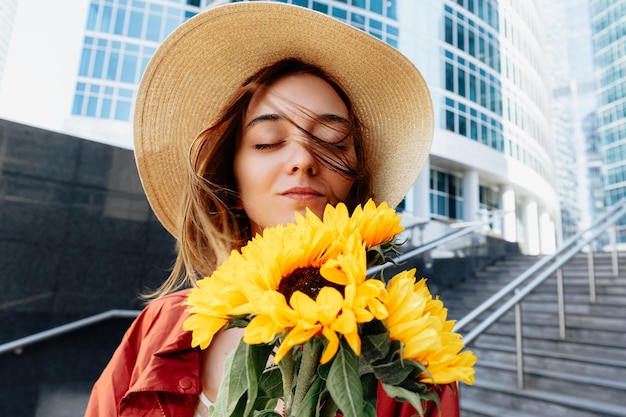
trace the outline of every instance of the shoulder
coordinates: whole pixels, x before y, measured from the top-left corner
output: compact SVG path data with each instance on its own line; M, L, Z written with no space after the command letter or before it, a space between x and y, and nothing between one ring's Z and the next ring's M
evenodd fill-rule
M160 297L148 303L140 315L145 319L149 317L159 316L165 314L179 316L185 316L186 307L185 303L190 290L186 289Z
M133 345L146 345L153 341L155 345L160 345L178 339L185 333L182 329L182 324L190 314L186 311L187 307L185 304L189 290L183 290L170 294L166 295L154 300L147 304L138 316L133 323L126 336Z

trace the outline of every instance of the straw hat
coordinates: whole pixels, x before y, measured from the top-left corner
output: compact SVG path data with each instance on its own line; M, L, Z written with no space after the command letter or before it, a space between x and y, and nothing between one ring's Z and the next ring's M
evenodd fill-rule
M143 186L154 212L168 231L176 237L181 194L185 181L189 146L198 134L211 123L245 80L262 68L284 58L296 58L319 67L336 80L352 100L357 115L363 123L367 164L372 174L373 198L378 204L385 200L392 208L398 204L417 178L430 150L433 133L433 110L428 88L420 73L406 57L390 46L372 36L326 15L301 7L272 2L247 2L224 5L204 12L186 21L167 38L153 56L143 76L137 96L134 118L135 156Z

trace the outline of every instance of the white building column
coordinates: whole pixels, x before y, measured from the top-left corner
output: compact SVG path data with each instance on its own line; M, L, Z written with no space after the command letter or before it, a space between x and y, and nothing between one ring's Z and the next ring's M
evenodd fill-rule
M463 179L463 202L464 206L463 215L463 220L468 222L480 220L479 212L480 206L479 177L477 170L469 170L464 172Z
M515 193L513 189L509 187L505 187L502 191L500 197L500 205L503 212L502 225L502 236L504 240L511 242L517 242L517 229L516 212Z
M429 159L427 159L418 178L414 184L412 194L412 202L411 206L413 214L416 218L426 221L430 219L430 166Z
M537 201L531 200L526 203L524 210L524 219L526 235L526 254L531 255L536 255L540 254L539 223Z
M549 213L546 211L542 211L539 217L540 233L540 249L542 254L551 254L555 252L556 248L556 242L555 227L554 223L551 219Z

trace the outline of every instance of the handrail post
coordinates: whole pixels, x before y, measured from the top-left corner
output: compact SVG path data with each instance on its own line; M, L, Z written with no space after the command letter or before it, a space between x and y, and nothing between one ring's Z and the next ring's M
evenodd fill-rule
M524 390L524 376L523 353L523 340L522 327L521 306L521 302L517 302L514 307L515 323L515 343L516 357L517 379L518 390ZM517 293L520 291L516 288L515 293Z
M617 245L618 247L617 238L617 226L618 225L614 224L611 228L612 253L612 257L613 277L617 277L619 272L618 269L618 258Z
M594 256L591 245L589 245L588 248L587 262L588 266L589 282L589 291L590 303L596 303L596 286L595 273L594 260Z
M563 277L563 273L562 268L558 268L556 272L557 284L557 298L558 310L559 332L559 336L561 340L565 339L565 309L564 298Z

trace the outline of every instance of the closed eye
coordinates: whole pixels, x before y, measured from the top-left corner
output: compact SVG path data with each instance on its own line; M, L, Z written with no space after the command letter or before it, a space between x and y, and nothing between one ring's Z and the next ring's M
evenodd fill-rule
M265 150L275 148L279 146L283 142L278 142L280 143L267 143L255 144L255 149L260 150Z

